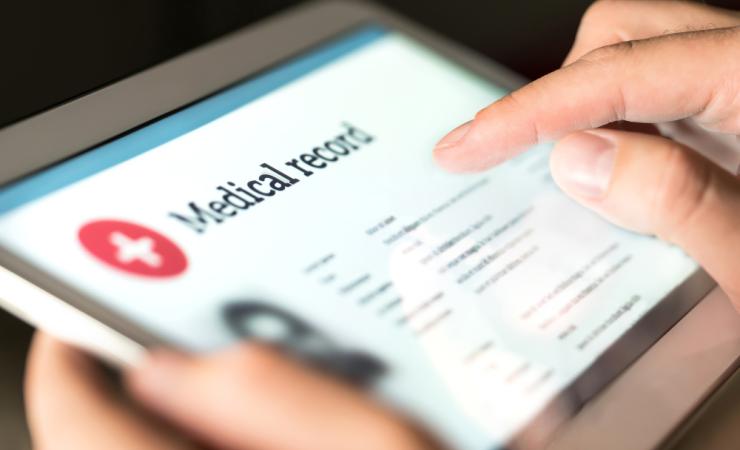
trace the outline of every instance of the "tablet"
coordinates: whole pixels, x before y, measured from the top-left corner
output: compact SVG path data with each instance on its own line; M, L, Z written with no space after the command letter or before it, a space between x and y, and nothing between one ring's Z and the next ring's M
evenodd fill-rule
M311 4L254 29L247 30L1 132L3 145L0 198L0 264L77 311L143 347L166 345L197 352L219 349L244 338L270 341L301 360L380 396L427 426L456 449L487 449L548 440L526 439L549 423L561 423L685 315L713 287L710 278L683 252L658 240L619 229L568 199L554 185L548 170L549 145L541 145L488 172L467 175L449 174L435 166L430 153L438 137L521 83L516 75L374 9L360 5Z

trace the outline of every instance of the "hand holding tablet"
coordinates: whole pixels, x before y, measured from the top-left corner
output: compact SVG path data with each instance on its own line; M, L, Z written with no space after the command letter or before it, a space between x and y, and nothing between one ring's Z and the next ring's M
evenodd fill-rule
M703 133L723 134L735 138L736 154L740 158L740 101L737 93L740 82L740 14L684 2L597 2L584 17L576 43L561 69L534 82L481 110L473 121L452 132L439 143L435 155L441 165L452 170L482 170L503 161L540 142L559 139L550 159L552 174L559 186L582 204L622 226L641 232L654 234L685 249L715 278L740 310L740 178L740 166L729 167L729 173L698 154L714 152L711 147L695 149L666 137L596 127L619 121L650 123L690 120L700 124Z
M691 258L667 244L613 227L569 200L554 186L547 167L548 139L561 139L550 157L553 178L575 199L620 224L674 241L693 253L737 301L739 289L733 264L739 243L737 180L678 144L660 137L593 128L617 120L654 122L692 117L711 130L737 134L740 106L726 86L737 86L738 17L730 13L692 5L645 2L602 2L591 8L566 67L505 97L517 83L503 69L478 62L460 50L428 37L432 49L397 30L404 22L358 6L312 6L270 26L292 30L282 56L288 61L251 79L237 81L264 66L232 68L232 86L218 92L204 85L168 109L190 105L162 118L140 117L147 125L32 175L22 169L0 192L0 262L131 341L154 351L138 368L125 371L129 389L137 399L190 436L217 447L307 449L357 448L418 449L437 446L389 406L399 407L449 446L477 450L517 445L538 449L554 429L661 336L705 294L711 283ZM93 364L78 352L42 335L36 341L29 371L29 412L37 443L76 448L188 448L192 444L133 413L104 387ZM374 395L350 389L342 369L321 373L285 358L289 354L341 365L337 352L374 362L372 373L357 377ZM167 256L155 243L166 240L181 249L189 264L165 277L140 277L127 266L132 258L156 271ZM502 98L444 139L434 153L443 166L456 171L480 170L513 158L484 174L455 176L436 169L428 158L436 135L495 98ZM127 225L85 247L74 239L86 223L111 223L120 215ZM308 34L320 46L307 50L298 35L333 14L347 17L346 24L323 36ZM335 166L331 149L342 152L349 139L336 142L338 122L359 138L351 155ZM245 334L287 344L283 355L255 344L231 346ZM643 40L684 26L725 28ZM244 52L248 34L221 55ZM256 198L255 182L279 182ZM614 42L614 35L639 41L592 51ZM190 76L187 70L164 71L165 77ZM625 430L617 424L610 432L610 439ZM426 36L409 25L411 37ZM634 27L633 17L650 18ZM72 403L80 415L65 413ZM276 139L275 128L288 130Z
M28 414L35 446L48 449L183 450L200 448L194 442L206 443L216 449L252 450L256 449L321 450L433 450L442 448L420 429L364 393L336 381L282 356L273 350L257 345L240 345L228 350L199 358L169 352L155 352L143 366L126 374L128 389L141 404L167 422L185 431L186 438L160 422L146 417L118 397L92 359L73 348L43 334L38 334L34 340L27 378L29 384L27 399Z

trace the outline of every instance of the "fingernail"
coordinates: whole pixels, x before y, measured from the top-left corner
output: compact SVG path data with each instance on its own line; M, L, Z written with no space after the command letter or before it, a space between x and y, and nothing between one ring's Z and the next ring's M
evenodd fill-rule
M558 145L554 154L557 159L558 174L556 174L558 182L565 185L565 190L577 196L594 199L599 199L605 196L610 184L616 155L616 147L613 142L592 132L581 132L565 138Z
M459 126L451 131L446 135L437 143L435 147L435 151L446 149L453 147L460 143L470 129L472 124L472 120Z
M168 350L153 350L147 356L142 364L132 370L129 378L134 389L140 394L145 396L151 400L156 400L165 397L172 389L186 365L187 361L187 357L179 353Z

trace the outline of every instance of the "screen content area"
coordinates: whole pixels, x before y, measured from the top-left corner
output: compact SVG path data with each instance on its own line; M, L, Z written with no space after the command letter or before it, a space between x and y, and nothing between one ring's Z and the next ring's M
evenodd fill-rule
M0 245L69 284L100 304L178 346L197 351L214 350L248 337L272 341L317 365L377 391L384 398L416 416L459 449L488 449L504 444L630 328L698 268L695 263L675 247L614 227L565 197L553 183L548 170L549 147L543 144L488 172L466 175L445 173L431 160L434 143L446 132L507 92L399 33L371 25L344 36L156 122L2 189L0 196Z

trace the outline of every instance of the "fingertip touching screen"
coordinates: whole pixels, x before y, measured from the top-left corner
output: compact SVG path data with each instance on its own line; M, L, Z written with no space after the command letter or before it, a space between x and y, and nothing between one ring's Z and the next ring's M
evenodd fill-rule
M401 33L371 24L344 34L282 64L129 133L0 189L0 246L83 292L90 300L160 336L164 342L195 351L210 351L244 339L265 339L313 365L367 387L417 417L460 449L488 449L503 445L578 377L591 370L595 361L698 269L684 253L655 239L620 230L566 198L553 183L548 170L549 145L541 145L487 172L464 175L446 173L434 164L431 151L438 138L507 92Z

